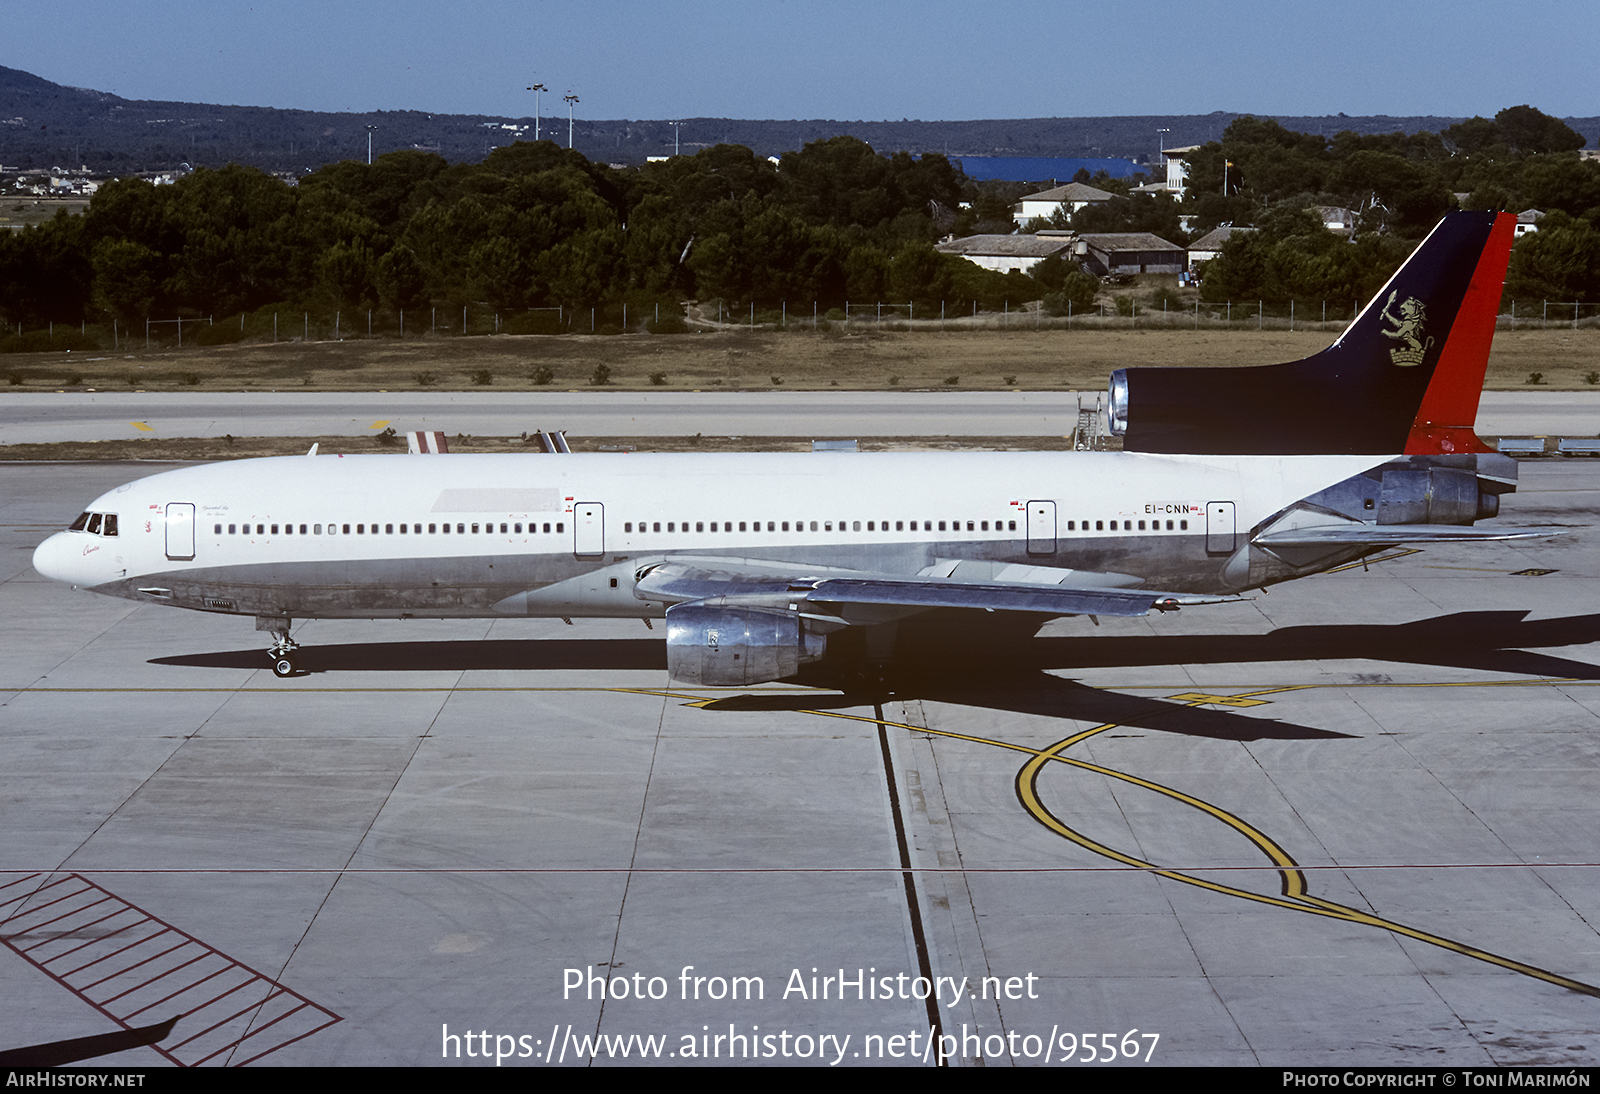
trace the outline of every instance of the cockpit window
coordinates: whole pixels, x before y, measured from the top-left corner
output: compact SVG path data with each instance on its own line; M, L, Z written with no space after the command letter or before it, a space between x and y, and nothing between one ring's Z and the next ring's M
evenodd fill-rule
M118 518L116 514L108 514L84 512L69 526L69 530L111 537L118 536Z

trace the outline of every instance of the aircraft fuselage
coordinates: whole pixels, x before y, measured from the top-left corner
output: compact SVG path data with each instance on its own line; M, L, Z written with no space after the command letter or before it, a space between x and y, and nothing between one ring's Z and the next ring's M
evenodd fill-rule
M1117 583L1199 593L1224 592L1292 577L1361 553L1348 548L1307 568L1249 566L1249 534L1295 502L1386 462L1383 456L1187 456L1132 453L915 453L334 456L259 459L183 468L125 484L91 503L88 513L117 516L115 537L84 529L59 533L40 546L34 564L43 574L106 594L209 611L261 616L326 617L659 616L663 607L634 597L635 573L652 561L670 558L755 559L893 575L929 574L959 563L965 576L1029 565L1112 575Z

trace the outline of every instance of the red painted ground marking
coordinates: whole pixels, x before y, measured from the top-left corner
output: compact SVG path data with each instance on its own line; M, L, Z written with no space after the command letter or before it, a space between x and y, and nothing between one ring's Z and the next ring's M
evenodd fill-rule
M179 1013L181 1018L168 1045L150 1046L178 1067L228 1063L241 1067L343 1020L338 1015L73 872L50 880L37 873L0 884L0 942L125 1030Z

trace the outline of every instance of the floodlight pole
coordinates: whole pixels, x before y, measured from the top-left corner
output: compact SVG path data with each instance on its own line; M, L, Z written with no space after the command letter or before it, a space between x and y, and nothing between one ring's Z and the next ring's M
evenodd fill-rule
M537 142L540 138L540 93L544 90L549 89L542 83L537 83L527 88L535 92L536 96L536 110L535 141Z
M1157 128L1158 138L1158 144L1160 151L1159 159L1163 167L1167 166L1164 149L1164 134L1171 132L1170 128Z
M573 117L572 113L574 104L580 101L578 96L569 92L564 98L568 103L569 107L569 150L573 149Z
M682 122L680 121L671 121L667 124L673 125L675 131L674 144L674 156L679 155L679 140Z
M372 160L372 132L378 127L375 125L367 125L368 146L367 153L367 164L371 166Z

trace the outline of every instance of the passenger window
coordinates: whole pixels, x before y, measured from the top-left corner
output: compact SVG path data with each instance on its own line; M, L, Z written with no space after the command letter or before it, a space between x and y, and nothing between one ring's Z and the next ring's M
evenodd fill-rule
M703 522L696 522L695 529L696 533L704 531L704 526Z
M214 533L220 535L222 532L222 525L217 523L214 527Z
M1138 521L1138 530L1144 531L1146 527L1146 522L1142 520Z
M661 530L661 522L654 522L652 529L655 532L659 533ZM670 525L669 528L670 531Z
M237 535L237 526L234 524L228 524L228 535Z
M989 522L985 520L981 522L981 530L987 532L989 529Z
M781 530L784 532L788 532L790 529L790 524L787 520L781 523Z
M342 534L346 535L351 534L351 526L347 523L342 525Z
M771 532L775 530L775 522L771 521L767 521L767 531ZM787 530L787 524L785 524L785 530Z
M1015 519L1008 522L1008 531L1015 531L1017 527Z
M747 522L739 522L739 531L744 532L747 530L746 525Z
M814 521L810 521L810 531L815 532L818 530L818 522Z
M463 523L457 523L455 527L456 534L466 534L466 525Z
M833 521L825 521L824 524L824 531L832 533L833 529Z
M862 522L858 521L853 522L852 531L857 531L858 533L861 529L861 523Z
M1180 520L1180 530L1188 530L1188 520Z
M932 521L923 521L923 531L933 531L933 525Z
M946 522L942 520L938 522L938 531L946 531Z
M322 531L322 525L319 523L312 525L314 534L319 536L323 534Z
M1096 521L1096 531L1104 530L1104 525L1103 521Z
M557 533L562 533L564 530L564 524L561 522L557 522L555 529Z
M974 531L974 522L969 520L967 523L967 531Z

